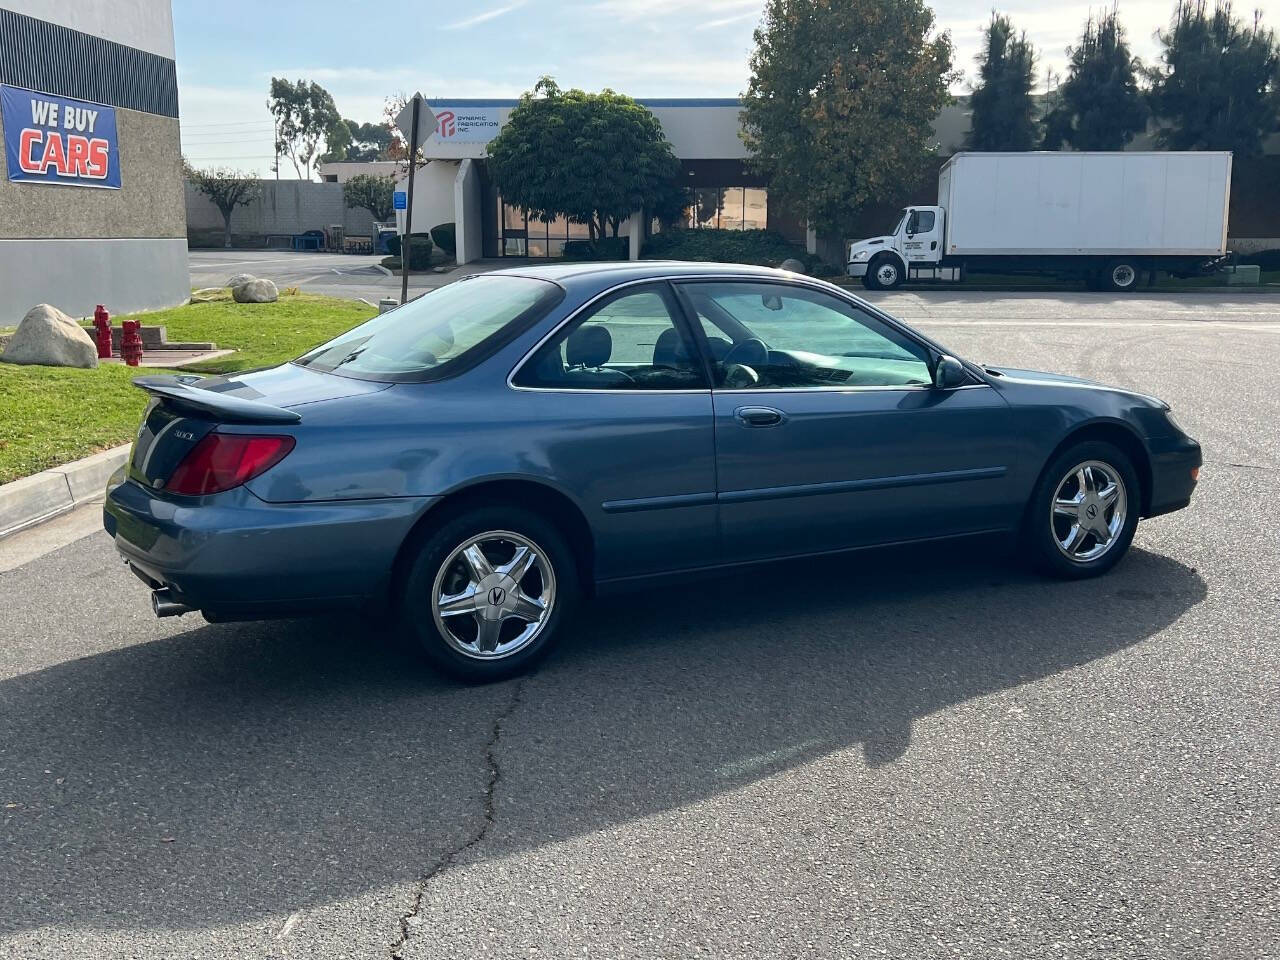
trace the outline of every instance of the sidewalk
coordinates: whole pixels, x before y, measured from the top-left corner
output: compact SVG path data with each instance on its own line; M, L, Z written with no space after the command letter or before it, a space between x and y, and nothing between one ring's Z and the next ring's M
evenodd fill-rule
M125 462L132 444L124 444L59 467L50 469L0 486L0 539L73 509L77 505L102 496L107 478Z

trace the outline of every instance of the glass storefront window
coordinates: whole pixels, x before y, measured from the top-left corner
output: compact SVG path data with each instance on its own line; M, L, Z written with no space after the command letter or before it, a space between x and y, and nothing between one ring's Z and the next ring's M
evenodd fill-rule
M762 187L737 187L702 187L694 189L694 202L688 210L684 223L686 227L736 230L763 229L767 227L767 189Z

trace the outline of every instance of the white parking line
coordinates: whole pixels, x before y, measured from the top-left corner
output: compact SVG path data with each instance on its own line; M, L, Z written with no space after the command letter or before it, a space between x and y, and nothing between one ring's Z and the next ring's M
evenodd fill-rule
M1109 321L1061 321L1026 319L978 320L943 320L926 317L903 316L899 314L898 318L914 326L966 327L1042 327L1132 329L1145 328L1171 330L1200 330L1213 329L1267 333L1280 333L1280 324L1262 321L1238 321L1234 322L1212 321L1189 322L1183 321L1164 322L1115 320Z

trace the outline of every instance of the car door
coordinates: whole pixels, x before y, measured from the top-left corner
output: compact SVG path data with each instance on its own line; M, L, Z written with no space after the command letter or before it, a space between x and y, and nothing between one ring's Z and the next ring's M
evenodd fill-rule
M556 332L525 361L512 377L512 386L522 393L523 417L538 423L538 457L545 459L549 473L570 489L588 515L594 539L595 574L602 581L714 564L718 557L712 404L706 372L668 283L629 284L603 296Z
M1008 406L994 390L975 376L963 386L939 390L932 385L933 348L870 311L819 288L798 283L748 280L685 281L677 285L696 334L711 362L722 558L727 561L749 560L1005 528L1017 519L1010 501L1014 446Z

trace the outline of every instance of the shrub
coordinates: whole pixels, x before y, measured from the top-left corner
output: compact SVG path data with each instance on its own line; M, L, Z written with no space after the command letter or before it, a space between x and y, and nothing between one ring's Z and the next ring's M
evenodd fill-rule
M409 270L425 270L430 268L433 245L429 234L421 234L415 233L410 236L410 253ZM397 234L389 238L387 245L392 257L399 260L401 253L401 237Z
M595 241L587 240L567 240L563 251L565 259L589 261L612 261L629 259L629 237L605 237Z
M653 236L645 244L641 254L643 259L665 259L735 263L774 266L789 258L799 259L811 270L817 261L800 246L789 242L776 232L767 230L669 229Z
M451 222L438 225L430 229L430 235L436 246L437 246L451 257L456 257L456 224Z

